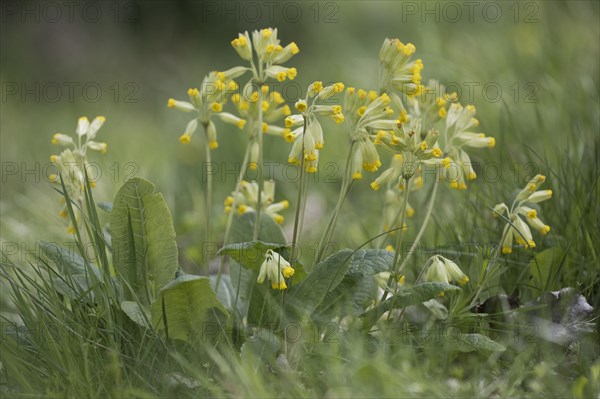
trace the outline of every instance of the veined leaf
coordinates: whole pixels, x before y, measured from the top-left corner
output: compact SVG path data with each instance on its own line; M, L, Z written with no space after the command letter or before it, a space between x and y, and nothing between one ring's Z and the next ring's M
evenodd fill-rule
M348 272L349 275L355 275L359 276L374 275L381 272L390 271L392 267L394 259L394 253L381 249L359 249L352 257L351 263Z
M43 241L39 241L39 245L41 250L45 257L56 265L62 274L86 274L86 269L84 259L78 254L56 244ZM99 275L99 271L96 267L92 266L92 268L97 275Z
M164 333L168 338L182 340L194 345L211 340L219 335L223 330L228 314L227 310L219 301L211 286L209 278L190 275L183 275L169 283L159 291L156 301L151 305L152 322L157 330Z
M455 341L456 339L457 349L461 352L469 352L477 350L483 350L501 352L507 350L504 346L496 342L490 338L484 335L478 333L466 334L461 333L452 336Z
M109 202L106 202L102 201L104 202L98 202L97 205L99 208L108 213L112 213L113 203Z
M149 311L140 306L137 302L131 301L122 301L121 304L121 308L124 313L134 322L140 326L145 327L149 327L148 321L151 321L151 316Z
M121 188L115 198L110 218L114 264L120 278L126 282L123 286L126 299L131 300L137 297L141 305L151 305L159 289L175 278L175 274L178 268L177 249L174 230L169 210L161 193L155 193L155 184L141 178L134 178L127 181Z
M387 299L374 308L366 312L361 315L364 319L367 326L370 327L387 311L396 308L406 307L406 306L419 304L437 297L446 292L459 291L459 287L447 283L437 282L429 282L402 289L393 296Z
M263 263L266 251L270 249L276 252L280 253L284 249L289 247L285 244L281 244L258 241L250 241L246 242L227 244L220 249L217 254L230 256L232 258L239 264L250 270L258 271L262 263Z
M286 300L289 305L307 312L312 313L328 294L338 286L343 279L351 264L351 260L353 251L349 249L344 249L334 254L317 264L314 269L300 284L297 288L291 290Z
M358 315L362 313L367 306L371 304L377 292L377 286L374 275L381 272L390 271L393 265L394 254L388 251L380 249L359 249L352 257L348 271L339 285L327 295L315 311L314 317L324 322L329 321L335 315L344 315L349 314Z

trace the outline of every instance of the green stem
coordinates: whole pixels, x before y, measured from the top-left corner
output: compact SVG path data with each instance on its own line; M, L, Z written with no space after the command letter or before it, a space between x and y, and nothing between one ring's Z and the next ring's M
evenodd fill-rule
M343 174L342 185L336 206L331 216L327 226L320 240L320 247L316 258L315 263L321 260L325 250L329 243L337 222L338 215L348 193L350 184L348 182L353 149L355 142L352 141L349 148L344 171Z
M410 182L410 178L405 179L405 187L401 210L400 209L401 214L399 228L398 237L396 243L394 254L394 259L392 265L392 272L389 277L386 289L382 297L381 302L383 302L387 297L389 293L389 289L394 281L397 287L397 276L399 269L400 252L402 244L404 232L404 226L406 218L406 211L410 190L409 186Z
M212 175L212 170L210 171L207 169L206 192L206 238L205 242L210 243L212 238L211 231L211 224L212 202L212 184L213 180ZM212 168L211 158L211 150L209 147L208 128L208 124L203 124L204 129L206 141L205 146L205 160L207 168L211 168Z
M295 263L295 255L297 244L298 235L300 220L300 214L302 197L303 187L304 165L304 136L306 132L307 121L304 117L304 122L302 134L301 138L302 142L301 154L300 167L300 173L298 189L297 202L296 207L292 241L290 262Z
M417 247L418 246L427 226L428 226L436 200L438 190L439 182L436 174L436 180L434 184L433 190L431 194L428 206L425 217L422 223L419 231L414 241L405 258L400 266L398 272L402 271L414 253Z
M250 148L251 141L249 141L246 147L244 158L241 167L240 172L236 184L234 192L238 194L241 184L245 170L248 164ZM228 243L229 237L231 231L231 227L233 222L233 216L235 212L235 205L236 207L235 196L232 204L231 209L228 215L223 242L224 245ZM218 291L220 282L222 276L223 270L223 261L225 256L223 254L220 258L215 289L215 293Z
M262 126L263 122L262 99L261 85L258 81L258 91L259 95L257 103L258 111L257 126L258 124L258 132L257 139L259 147L257 169L259 173L258 178L258 188L256 212L256 220L253 235L253 240L258 240L260 228L260 221L262 202L262 192L264 184L263 167L263 135Z

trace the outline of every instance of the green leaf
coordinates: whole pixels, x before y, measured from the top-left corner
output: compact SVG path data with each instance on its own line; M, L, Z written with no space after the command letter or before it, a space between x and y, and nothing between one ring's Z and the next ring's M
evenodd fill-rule
M61 247L56 244L43 241L39 241L39 246L44 256L51 262L57 265L62 274L71 274L73 275L86 273L86 268L84 260L81 256L65 248ZM99 269L92 266L91 269L99 276Z
M183 275L169 283L159 291L156 301L151 305L152 322L158 331L164 333L167 338L185 341L195 346L216 337L223 331L228 315L226 308L221 304L212 288L209 278L190 275Z
M148 321L151 321L151 316L149 311L140 306L137 302L129 301L124 301L120 304L122 310L131 320L137 324L142 327L149 327Z
M352 257L351 264L348 271L348 275L364 276L377 274L381 272L390 271L392 267L394 259L394 254L386 250L378 249L359 249Z
M396 308L399 308L422 303L442 295L446 292L460 291L459 287L447 283L435 282L427 282L411 287L401 289L397 294L387 299L374 308L360 315L365 319L365 325L370 328L386 311Z
M496 342L490 338L484 335L478 333L464 334L460 333L456 335L452 334L452 339L456 340L457 350L461 352L471 352L477 350L484 350L497 352L501 352L507 350L504 346Z
M266 251L270 249L279 253L288 246L284 244L271 243L259 241L249 241L247 242L227 244L220 249L217 254L223 255L227 255L234 259L237 263L248 269L258 272L259 269L264 260Z
M537 292L535 294L539 295L543 292L558 288L550 285L553 270L557 270L560 263L562 262L564 253L560 248L549 248L535 255L534 259L530 260L530 271L532 278L532 285L537 288Z
M99 208L108 213L110 213L112 212L113 204L114 203L108 202L98 202L97 205Z
M353 251L349 249L344 249L334 254L317 264L314 269L295 289L291 289L286 300L289 305L309 313L312 313L328 294L337 287L344 278L351 264L351 259Z
M241 357L250 364L258 362L263 363L269 363L274 362L282 346L280 339L271 330L258 329L255 334L246 341L241 348Z
M66 278L54 278L53 283L55 288L58 293L76 301L82 300L89 303L94 303L94 291L93 293L92 285L86 275L80 274L69 276Z
M235 298L236 293L232 285L230 275L222 275L220 279L219 284L218 290L216 289L217 283L217 275L209 276L212 288L216 293L220 303L226 307L228 311L232 312L234 304Z
M234 217L231 230L230 241L235 243L251 241L253 238L254 227L256 218L256 214L253 212L252 212L241 215L234 215ZM286 244L286 240L283 231L280 226L269 217L263 213L261 213L261 223L258 238L259 241L282 244Z
M118 192L116 196L110 218L114 264L119 277L125 281L124 287L126 298L130 300L137 298L142 305L150 305L153 301L158 290L174 278L178 268L177 249L174 230L170 213L162 194L155 192L155 185L143 178L134 178L127 181Z

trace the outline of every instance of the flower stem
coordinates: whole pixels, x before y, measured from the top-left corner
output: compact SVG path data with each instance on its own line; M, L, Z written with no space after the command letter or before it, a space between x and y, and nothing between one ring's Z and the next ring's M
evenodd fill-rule
M397 276L399 269L400 252L402 244L404 232L404 228L406 217L406 211L410 189L409 190L410 177L405 179L405 188L403 197L402 206L400 210L400 219L399 230L394 253L394 259L392 265L392 272L388 280L387 286L380 302L383 302L387 297L389 293L389 289L394 281L397 287Z
M436 179L434 185L430 198L427 210L419 231L412 245L403 261L398 270L398 272L402 271L416 250L417 246L418 246L427 226L428 226L434 205L436 201L439 183L439 181L436 174Z
M316 258L315 263L321 260L333 234L337 221L339 212L342 207L352 182L348 182L350 174L350 168L352 156L352 152L355 142L352 141L349 148L344 171L343 173L341 189L336 206L331 216L327 226L320 240L320 247Z
M208 128L208 124L203 124L204 129L206 141L205 150L205 160L207 168L206 179L206 214L205 219L206 227L206 237L205 242L210 243L212 238L211 231L211 224L212 202L212 170L209 172L208 168L212 168L211 155L211 150L209 147Z
M300 172L298 188L298 192L294 223L292 243L291 248L291 252L290 261L294 265L296 260L295 257L300 221L300 214L302 197L303 187L304 165L304 136L306 132L307 121L304 117L304 122L302 134L301 138L302 142L300 166Z
M234 192L237 193L239 191L244 174L246 168L248 164L250 149L250 140L246 147L244 158L241 167L240 172L236 184ZM235 199L235 195L232 203L230 212L229 212L224 235L223 243L224 245L228 243L230 233L236 206ZM218 290L223 271L224 254L220 258L217 276L215 291L216 293Z
M262 127L263 123L262 96L261 85L259 81L258 88L258 99L257 103L258 113L257 123L258 127L257 136L257 141L259 146L257 167L258 173L258 188L256 212L256 220L253 235L253 240L258 240L260 228L260 222L262 202L262 192L264 184L263 167L263 134Z

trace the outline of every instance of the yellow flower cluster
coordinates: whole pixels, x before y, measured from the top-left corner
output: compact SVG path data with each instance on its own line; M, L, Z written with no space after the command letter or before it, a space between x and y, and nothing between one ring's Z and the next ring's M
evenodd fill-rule
M234 192L225 199L225 212L228 213L235 209L238 214L243 214L251 212L255 212L258 206L258 184L254 182L241 181L240 190ZM283 223L284 217L278 213L289 207L289 202L286 200L274 202L275 188L275 181L265 181L261 197L261 212L272 218L275 222L279 224Z
M442 282L447 283L456 282L462 285L466 284L469 280L469 276L465 275L456 263L442 256L434 255L428 262L429 266L424 279L429 282Z
M179 101L172 98L168 100L167 105L170 108L174 108L186 112L194 112L197 116L193 119L189 121L184 132L179 139L183 144L187 144L191 142L191 137L197 129L199 124L205 127L208 140L208 146L212 149L216 149L218 146L216 126L211 118L215 115L224 122L235 125L242 130L246 121L230 113L222 112L223 106L227 101L227 97L239 89L238 84L233 80L246 72L249 68L239 67L235 67L223 72L211 72L204 79L200 89L194 88L188 89L189 102L185 101Z
M280 254L269 249L265 254L265 259L261 265L257 279L257 283L261 284L268 278L271 283L272 289L283 290L288 289L285 279L289 279L294 275L295 271L291 266L289 262L283 258Z
M446 120L445 137L447 156L442 162L442 166L447 170L443 177L450 182L450 188L462 189L466 189L466 180L474 180L477 176L473 168L470 157L465 150L466 147L475 148L491 148L495 146L495 138L486 136L484 133L471 131L479 125L479 121L475 118L476 110L475 106L471 105L464 107L460 104L455 103L451 104L447 113Z
M305 98L297 101L294 108L300 113L288 116L285 120L285 125L287 129L293 129L286 134L286 140L293 143L292 148L288 157L288 162L294 164L300 164L301 157L304 157L305 169L308 173L315 173L317 169L319 154L324 145L323 130L317 116L329 116L338 124L343 122L345 118L340 105L323 105L317 103L328 99L344 90L344 84L340 82L324 87L321 81L315 81L308 88L307 93Z
M380 88L387 88L392 87L401 93L411 96L419 94L423 91L421 72L424 66L420 59L413 60L412 56L416 50L415 46L411 43L405 44L398 39L385 39L380 51L379 59L380 61Z
M98 142L94 140L99 130L105 122L106 118L102 116L98 116L90 122L87 117L83 116L78 119L76 130L76 139L74 140L72 136L60 133L54 134L51 141L53 145L69 146L73 149L65 149L58 155L51 155L50 160L55 166L62 177L64 184L71 199L79 204L84 198L85 182L85 176L84 169L87 164L87 149L99 152L103 154L107 152L107 144L104 142ZM60 178L56 173L48 176L53 183L60 183ZM58 214L65 219L68 216L66 204ZM71 234L75 233L74 227L70 224L67 230ZM95 182L90 179L90 186L94 188Z
M256 122L256 115L258 115L258 107L261 106L263 124L262 129L263 133L280 136L287 138L290 132L290 129L280 127L273 124L280 121L291 114L291 110L289 106L285 104L285 100L279 91L270 91L269 86L263 85L259 90L248 84L242 93L236 93L231 96L231 101L235 106L238 114L250 122L250 131L253 132L258 129L258 126L254 126Z
M546 180L545 176L541 175L535 175L528 183L517 195L510 209L505 203L497 204L494 208L494 216L503 215L511 222L505 225L501 250L503 254L508 254L512 253L512 245L513 241L517 244L527 248L533 248L537 245L533 239L529 226L545 235L550 231L550 226L546 225L537 215L537 210L531 207L540 202L550 199L553 194L551 190L538 190L539 186Z

